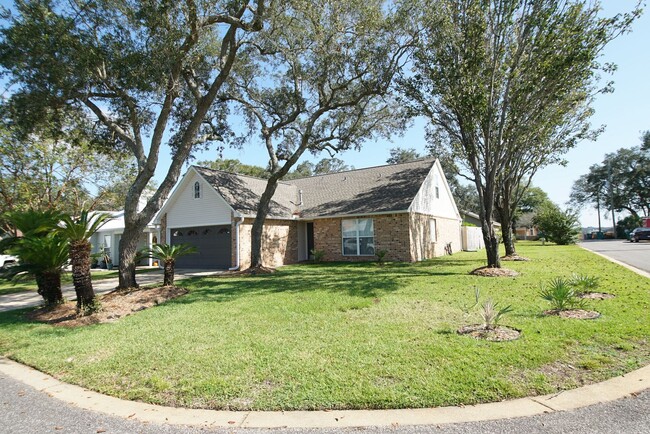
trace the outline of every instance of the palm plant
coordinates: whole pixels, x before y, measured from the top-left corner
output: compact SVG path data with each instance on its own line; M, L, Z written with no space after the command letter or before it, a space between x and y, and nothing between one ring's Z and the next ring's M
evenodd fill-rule
M178 257L197 252L197 249L193 246L186 244L171 245L167 244L154 244L149 251L151 256L158 259L164 263L164 280L163 284L166 286L172 286L174 282L175 264Z
M547 301L551 304L552 310L561 311L584 307L584 300L580 299L577 294L570 281L559 277L557 278L551 279L548 285L543 285L539 293L540 297Z
M63 268L67 263L68 255L68 247L65 239L55 233L55 228L61 218L61 213L54 211L43 211L29 210L27 211L16 211L5 214L5 218L20 236L16 235L2 240L0 249L18 257L19 263L3 272L3 277L19 280L25 278L34 278L37 284L38 292L48 305L61 303L63 299L61 288L61 275Z
M92 284L90 269L91 263L91 244L89 240L93 234L112 218L109 214L101 213L92 215L86 210L82 210L77 219L67 215L62 216L62 226L58 232L67 239L69 244L69 252L72 269L73 282L77 298L77 309L86 311L95 307L95 296Z
M585 294L591 292L599 286L599 281L597 277L593 276L586 275L580 274L573 274L570 282L572 286L578 290L579 295Z

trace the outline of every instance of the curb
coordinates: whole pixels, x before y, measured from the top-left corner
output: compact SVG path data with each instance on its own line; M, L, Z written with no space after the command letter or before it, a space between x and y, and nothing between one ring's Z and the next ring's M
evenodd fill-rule
M278 428L325 428L382 427L402 425L432 425L483 421L540 415L546 413L572 410L600 403L609 402L642 392L650 387L650 365L624 375L594 384L556 394L462 407L446 407L415 409L373 410L293 411L222 411L176 408L123 400L105 395L59 381L51 376L0 356L0 373L28 385L57 399L83 409L147 423L185 425L205 427Z

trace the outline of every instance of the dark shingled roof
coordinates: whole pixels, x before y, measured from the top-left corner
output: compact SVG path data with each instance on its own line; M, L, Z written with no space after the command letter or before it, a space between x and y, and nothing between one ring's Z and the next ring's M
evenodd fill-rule
M301 216L306 217L315 217L333 215L366 214L395 211L403 211L408 209L432 167L435 159L423 159L412 162L374 167L292 180L287 181L303 191L303 204Z
M268 180L249 176L230 173L197 166L193 166L197 171L208 183L212 185L233 209L243 215L250 216L256 214L259 201L266 187ZM292 201L298 203L298 193L297 188L280 181L271 203L269 217L284 218L291 218L296 208Z
M340 215L365 214L407 210L435 162L432 157L401 164L389 165L368 168L291 180L280 182L273 198L269 217L289 218L298 210L303 218ZM205 178L234 209L244 215L251 216L256 214L257 205L266 185L267 180L224 172L195 166L196 170ZM302 191L303 206L298 207L299 191Z

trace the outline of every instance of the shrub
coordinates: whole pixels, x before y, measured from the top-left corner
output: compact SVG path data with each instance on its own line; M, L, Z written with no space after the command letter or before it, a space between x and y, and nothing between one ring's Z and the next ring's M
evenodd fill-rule
M570 280L570 284L577 290L577 294L579 295L590 292L597 288L599 285L599 281L597 277L579 274L574 274Z
M480 292L477 287L475 290L475 303L471 308L478 306L478 313L481 320L483 328L487 330L494 330L498 325L502 317L513 310L510 305L500 308L498 303L493 301L490 297L483 302L480 302Z
M313 261L316 262L321 262L323 261L325 256L325 252L322 250L318 250L314 249L310 251L310 252L313 257Z
M572 285L572 281L561 278L553 278L547 285L543 285L539 293L540 297L549 302L553 310L559 311L568 310L584 307L584 300L580 299L578 294Z
M375 254L377 257L377 262L380 264L382 264L386 255L389 252L386 250L377 250Z
M534 217L533 221L548 240L560 245L575 244L580 230L577 214L570 210L563 211L555 206L546 206Z

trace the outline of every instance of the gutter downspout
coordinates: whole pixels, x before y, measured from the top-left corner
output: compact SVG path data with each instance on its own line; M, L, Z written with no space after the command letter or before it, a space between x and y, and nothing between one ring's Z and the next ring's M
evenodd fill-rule
M239 220L235 222L236 240L236 256L235 263L234 267L229 268L229 271L235 271L239 270L240 266L240 256L239 252L240 248L240 239L239 241L240 236L239 225L244 222L244 218L242 215Z

